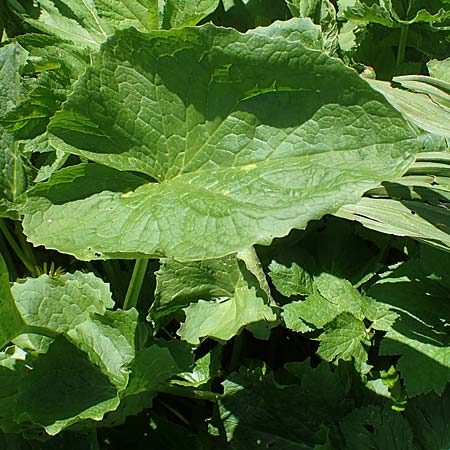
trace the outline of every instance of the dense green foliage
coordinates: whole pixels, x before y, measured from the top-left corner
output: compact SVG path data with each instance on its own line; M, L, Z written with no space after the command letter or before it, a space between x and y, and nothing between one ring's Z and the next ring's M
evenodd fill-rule
M355 0L89 0L3 0L0 9L0 450L230 449L323 450L444 450L450 449L450 44L450 3L446 0L389 1Z

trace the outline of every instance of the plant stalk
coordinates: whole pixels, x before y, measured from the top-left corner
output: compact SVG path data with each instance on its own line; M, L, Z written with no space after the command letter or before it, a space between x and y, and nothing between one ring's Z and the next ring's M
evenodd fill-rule
M401 28L398 51L397 56L396 62L397 68L404 62L405 52L406 48L407 40L409 25L405 24L401 24Z
M229 367L230 372L234 372L238 370L239 368L239 363L241 356L243 348L244 340L244 333L242 332L234 338L232 353L231 355Z
M17 222L15 223L16 227L16 235L17 233L19 243L23 251L26 256L28 261L34 266L32 267L37 267L38 263L32 250L32 248L28 241L27 241L23 232L23 230L22 225Z
M100 450L100 446L98 440L97 432L98 431L94 430L90 433L91 435L91 450Z
M145 258L140 259L136 259L135 264L132 275L125 298L123 309L126 310L137 306L139 296L142 286L147 268L149 259Z
M29 263L25 254L20 247L10 232L9 229L4 221L0 219L0 230L3 234L6 240L16 255L22 263L31 274L35 274L35 269L32 264Z
M180 386L169 385L165 386L158 387L158 392L172 395L180 397L198 400L203 400L212 402L216 402L219 396L220 395L209 391L204 391L188 389Z

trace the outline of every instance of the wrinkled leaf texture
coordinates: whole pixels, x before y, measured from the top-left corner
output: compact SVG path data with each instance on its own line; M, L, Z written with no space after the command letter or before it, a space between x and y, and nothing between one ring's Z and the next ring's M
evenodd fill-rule
M286 235L292 228L302 228L312 219L334 211L343 204L355 202L363 192L380 181L401 175L409 165L418 146L415 133L388 103L353 71L320 50L320 42L311 38L318 29L307 19L294 19L241 34L233 30L207 26L142 34L132 29L119 32L103 46L92 66L76 85L73 93L50 125L54 146L122 171L135 171L152 180L129 192L118 192L112 179L109 188L86 197L73 192L65 199L63 195L31 197L25 208L24 229L30 240L86 260L119 257L123 258L173 256L183 260L218 257L245 249L256 243L269 244L274 237Z

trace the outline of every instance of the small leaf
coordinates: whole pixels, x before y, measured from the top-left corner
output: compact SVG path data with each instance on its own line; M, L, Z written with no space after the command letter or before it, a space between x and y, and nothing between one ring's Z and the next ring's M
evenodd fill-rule
M339 315L336 319L325 327L326 331L319 336L320 345L317 353L320 357L329 362L336 361L340 359L348 361L353 359L357 369L361 369L368 359L367 349L370 345L370 336L363 322L347 312Z
M233 297L215 301L209 301L199 300L198 303L194 303L185 309L186 317L186 321L178 331L179 335L188 342L195 345L199 344L201 339L208 337L214 338L220 341L226 341L238 334L245 326L259 324L264 326L258 329L260 339L268 339L271 323L276 322L276 316L270 307L259 296L257 298L255 288L241 287L237 287Z

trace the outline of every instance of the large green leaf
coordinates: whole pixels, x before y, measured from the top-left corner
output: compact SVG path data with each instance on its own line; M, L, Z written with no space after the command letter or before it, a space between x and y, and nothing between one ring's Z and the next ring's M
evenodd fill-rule
M5 343L11 340L17 345L0 353L0 382L2 386L0 428L6 432L38 432L44 428L48 434L53 435L73 424L82 422L78 427L91 428L109 412L108 421L116 423L123 422L128 414L136 414L146 406L150 406L158 388L168 382L169 378L178 373L189 369L194 360L189 347L176 343L155 342L145 347L148 335L147 329L138 319L138 313L135 309L109 311L114 305L108 285L91 273L74 272L53 277L46 275L13 284L11 300L17 311L10 311L6 289L10 283L5 279L2 319L1 337ZM17 321L16 329L11 330Z
M355 73L337 60L304 45L313 41L301 31L315 28L307 19L294 20L241 34L231 30L208 26L142 34L132 30L119 32L102 49L92 66L77 84L63 111L56 115L50 127L56 146L114 168L141 172L156 180L125 194L104 191L75 201L55 202L43 196L30 199L25 209L24 229L33 243L76 255L80 259L147 256L174 256L185 261L220 256L245 249L256 243L268 243L276 236L283 236L293 228L302 228L312 219L334 211L342 204L357 200L363 192L380 181L400 175L409 165L417 144L415 134L396 112Z
M16 369L14 374L9 375L16 377L17 391L14 397L6 399L2 407L5 419L11 421L16 422L16 426L22 426L24 430L33 428L29 422L33 422L35 428L44 427L49 434L56 434L64 428L78 421L85 419L101 420L106 411L117 408L118 401L116 388L101 369L90 362L86 354L78 349L62 337L57 337L49 348L48 352L42 355L34 362L29 361L26 365ZM0 424L1 428L8 427L8 422ZM97 386L94 390L90 386Z
M0 350L19 334L24 331L25 324L18 309L11 292L11 288L9 280L9 276L7 268L2 256L0 254Z
M14 203L20 201L20 197L27 188L27 166L20 149L13 136L0 125L0 215L10 216L14 217L14 213L10 210L14 209ZM11 44L4 47L0 48L0 117L2 117L16 105L20 97L20 68L25 63L26 57L26 52L19 44Z
M128 374L123 367L133 359L135 343L139 346L137 312L107 312L106 308L114 305L107 285L92 274L75 273L52 277L45 275L35 279L29 279L15 283L12 290L17 309L25 326L23 331L27 333L14 338L14 342L24 348L26 352L20 351L3 353L2 386L17 385L13 391L6 391L0 400L3 412L0 427L4 430L45 428L49 434L55 434L70 425L84 419L100 420L106 412L115 409L119 404L119 391L125 389L128 381Z

